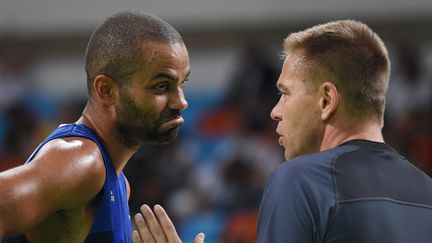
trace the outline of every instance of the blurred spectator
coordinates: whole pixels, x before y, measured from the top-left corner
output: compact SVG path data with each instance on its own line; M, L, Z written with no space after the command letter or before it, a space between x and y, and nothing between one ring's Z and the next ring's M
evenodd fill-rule
M268 118L271 110L278 100L278 91L275 84L279 75L279 69L274 64L273 59L269 58L263 46L256 44L249 44L243 51L242 55L239 60L234 73L231 79L231 85L227 91L226 100L226 106L229 108L237 108L237 112L244 120L248 132L261 132L270 123Z
M400 121L402 120L413 111L422 110L431 105L432 89L432 73L427 73L424 68L423 59L417 45L406 41L401 41L396 47L395 53L396 53L393 63L393 70L387 96L386 112L389 120Z
M4 110L8 107L20 102L26 98L26 96L30 95L33 89L32 76L30 70L30 57L29 57L23 40L17 37L7 36L0 39L0 110Z
M250 211L245 211L234 213L227 218L224 228L222 242L227 243L252 243L256 242L256 229L258 221L258 210L248 210Z
M385 119L384 136L389 144L397 149L418 167L430 175L432 175L432 127L429 125L432 124L431 114L432 110L432 73L424 68L424 59L419 50L419 45L405 41L401 41L396 46L395 55L393 59L393 71L387 96L387 115Z
M30 59L27 53L23 40L15 36L8 36L0 38L0 128L0 172L23 163L28 155L34 147L34 143L36 131L38 124L38 116L27 109L26 100L31 94L33 89L33 85L30 68Z
M5 133L3 138L2 147L0 151L0 171L4 170L23 164L27 157L31 152L35 145L34 140L36 132L36 128L38 127L38 121L37 116L26 111L24 106L21 104L11 104L4 113Z

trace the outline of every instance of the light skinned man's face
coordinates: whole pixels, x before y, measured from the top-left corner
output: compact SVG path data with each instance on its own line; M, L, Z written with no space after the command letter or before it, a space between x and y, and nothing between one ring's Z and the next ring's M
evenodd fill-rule
M280 135L279 140L279 144L283 146L285 150L285 158L288 160L301 155L319 151L322 138L322 121L320 116L318 91L308 91L304 82L311 82L303 72L298 68L298 64L300 57L293 53L287 56L284 62L280 76L277 82L277 86L280 92L280 98L278 102L271 112L271 118L278 122L276 132Z

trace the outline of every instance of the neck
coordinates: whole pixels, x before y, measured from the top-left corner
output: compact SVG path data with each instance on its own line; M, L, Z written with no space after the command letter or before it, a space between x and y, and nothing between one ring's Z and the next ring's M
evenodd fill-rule
M107 149L110 156L113 164L116 170L117 175L119 175L123 169L127 162L131 157L138 149L131 149L126 147L121 143L119 141L114 130L114 119L113 112L108 109L110 108L100 107L89 102L87 104L82 114L82 115L76 123L85 125L94 130L99 137L102 141L104 145Z
M323 139L321 145L320 151L322 151L336 147L341 144L348 141L353 140L364 140L376 142L384 142L384 140L381 131L381 126L373 120L370 120L365 122L354 124L356 123L344 124L345 125L337 124L327 124L324 132Z

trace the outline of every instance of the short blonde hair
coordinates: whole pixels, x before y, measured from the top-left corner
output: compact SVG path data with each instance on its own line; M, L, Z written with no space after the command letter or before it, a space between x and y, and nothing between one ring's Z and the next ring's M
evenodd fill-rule
M340 20L314 26L306 30L290 34L284 41L284 50L286 54L294 53L300 56L302 60L299 69L309 78L307 86L312 87L318 87L323 81L332 81L337 87L341 95L343 104L349 114L359 118L364 118L374 115L382 122L385 106L385 96L388 86L390 70L390 62L388 57L388 53L382 40L366 25L360 22L352 20Z

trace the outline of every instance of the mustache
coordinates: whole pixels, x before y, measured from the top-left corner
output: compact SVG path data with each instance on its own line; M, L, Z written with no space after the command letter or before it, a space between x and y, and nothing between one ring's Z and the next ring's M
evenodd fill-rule
M161 114L159 119L160 123L162 123L166 121L174 119L180 116L181 116L182 112L180 110L174 109L168 109L164 111Z

